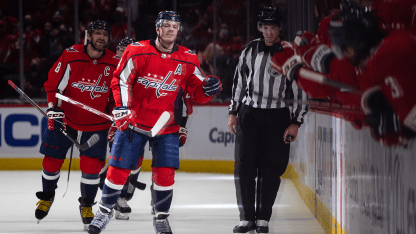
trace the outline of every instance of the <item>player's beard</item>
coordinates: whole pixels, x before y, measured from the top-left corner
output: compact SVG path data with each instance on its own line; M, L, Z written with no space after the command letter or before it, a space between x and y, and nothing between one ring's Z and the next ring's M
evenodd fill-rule
M102 46L98 46L97 44L97 40L94 41L96 42L92 41L91 40L91 45L94 50L98 52L103 52L106 47L107 47L108 43L107 44L103 44L106 42L103 42Z

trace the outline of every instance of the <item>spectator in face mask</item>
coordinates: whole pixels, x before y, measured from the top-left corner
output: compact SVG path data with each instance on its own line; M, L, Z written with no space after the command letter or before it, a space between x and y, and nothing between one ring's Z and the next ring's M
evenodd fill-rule
M33 59L32 58L30 65L30 72L26 73L25 76L25 91L26 93L29 97L40 98L44 92L43 91L43 86L45 82L47 79L47 74L41 72L42 64L41 59L37 57Z
M109 50L115 51L117 46L118 42L122 40L123 38L128 37L133 38L131 39L136 40L135 33L133 27L130 28L130 35L127 35L127 30L128 26L126 21L125 20L125 12L123 8L121 7L117 7L116 10L114 17L114 21L115 21L114 25L111 26L111 31L112 33L111 38L111 42L109 46Z
M33 28L33 20L32 15L28 14L26 14L24 20L24 28L23 41L24 55L25 53L24 60L24 71L26 72L30 71L30 64L32 59L36 57L38 57L38 52L40 47L40 43L42 35L41 31L38 29Z
M224 55L229 55L231 50L232 44L231 36L229 31L228 26L226 23L222 23L220 26L220 31L219 29L217 44L218 44L222 47L224 51Z
M223 22L220 26L220 31L219 29L217 44L221 46L222 47L224 51L224 55L231 55L232 50L237 50L241 51L244 46L244 43L241 43L241 39L240 41L237 37L232 37L228 24L224 23Z
M64 50L65 49L71 46L75 43L74 38L70 32L67 31L69 31L66 25L65 24L61 24L59 27L59 34L58 32L59 37L62 42L62 46Z

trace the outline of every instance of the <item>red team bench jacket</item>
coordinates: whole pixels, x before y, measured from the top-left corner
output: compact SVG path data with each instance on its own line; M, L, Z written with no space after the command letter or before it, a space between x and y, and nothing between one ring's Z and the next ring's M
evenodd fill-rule
M44 85L47 96L48 103L52 102L55 107L59 107L65 111L65 115L69 126L76 130L83 131L97 131L107 129L112 123L108 120L95 114L65 102L59 103L55 96L56 92L61 92L63 95L94 108L102 112L107 112L107 106L109 102L109 98L112 99L110 84L113 74L120 60L114 53L106 49L101 58L97 59L91 59L86 52L86 46L82 45L74 45L64 51L60 58L57 60L49 72L48 79Z
M113 92L116 106L127 106L131 111L133 116L132 123L136 126L145 130L150 130L164 111L170 112L171 118L158 134L165 134L178 132L182 113L182 106L180 102L184 92L188 93L195 102L204 103L209 101L212 97L206 97L203 91L202 86L205 77L201 71L197 55L187 48L177 45L174 46L172 52L168 53L161 52L156 48L154 40L147 40L134 43L128 46L123 54L120 64L115 72L111 85Z

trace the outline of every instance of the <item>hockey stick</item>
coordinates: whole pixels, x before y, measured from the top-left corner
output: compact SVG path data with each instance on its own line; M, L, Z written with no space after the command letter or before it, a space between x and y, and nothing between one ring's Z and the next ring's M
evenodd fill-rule
M98 134L94 134L88 141L83 144L80 144L76 141L70 136L67 133L63 128L63 124L61 123L62 122L56 121L62 125L59 129L59 131L63 134L72 142L76 145L76 147L83 151L85 151L98 142L99 138ZM48 117L45 111L41 108L31 99L19 88L10 80L8 80L8 84L13 88L21 95L33 106L37 109L47 118L49 118Z
M167 122L169 120L170 116L169 112L165 111L161 115L152 129L148 131L138 128L130 124L128 128L132 130L145 135L149 137L153 137L157 135L157 134ZM95 114L114 122L114 118L111 116L84 104L76 101L58 93L56 93L56 97L66 102L67 102L84 109Z
M140 190L145 190L146 186L146 184L138 181L136 180L134 181L130 181L131 184L136 188Z
M300 68L299 75L300 75L304 78L318 83L328 85L339 89L344 92L350 92L355 94L361 96L363 92L349 85L339 82L329 79L323 74L315 72L309 70L304 68Z
M305 101L301 100L296 100L280 98L271 98L276 101L280 101L291 104L295 104L293 103L308 105L311 107L327 109L330 111L346 111L350 112L359 113L359 114L364 113L360 108L348 106L340 104L332 103L317 101L309 100ZM258 91L253 91L254 94L259 95Z
M63 197L64 197L68 189L69 184L70 172L72 159L73 153L73 145L71 146L70 157L69 166L68 170L67 185L66 189L63 195Z

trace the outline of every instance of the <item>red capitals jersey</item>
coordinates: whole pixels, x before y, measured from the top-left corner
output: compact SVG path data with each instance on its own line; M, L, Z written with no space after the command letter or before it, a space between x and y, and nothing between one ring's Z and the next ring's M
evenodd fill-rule
M331 41L330 39L328 30L330 25L330 21L341 11L336 11L330 15L325 17L322 19L321 20L319 24L317 36L321 42L329 47L331 47Z
M185 92L183 96L183 117L187 117L188 118L193 112L193 100L189 93Z
M367 64L367 70L368 78L360 81L364 87L370 88L376 86L380 86L382 91L392 106L399 119L416 132L416 94L415 90L416 84L416 37L404 31L396 31L390 33L382 42Z
M405 30L414 35L416 34L416 0L375 0L373 3L373 9L375 10L376 14L380 21L381 28L382 28L388 32L392 31L401 30Z
M353 93L343 91L337 88L327 85L320 84L298 75L297 83L299 87L303 89L311 98L326 99L328 98L330 103L339 103L343 105L345 109L344 111L335 111L342 115L344 119L350 122L356 129L360 129L364 124L364 112L360 113L361 107L361 97ZM331 62L329 69L330 72L327 76L328 78L353 87L359 90L361 86L354 66L347 60L334 58Z
M74 45L64 51L60 58L57 60L49 72L48 79L44 85L47 95L48 103L51 102L56 106L64 110L69 126L76 130L83 131L97 131L106 129L110 127L111 122L97 115L65 102L60 103L54 95L59 92L68 97L77 101L85 104L102 112L108 112L106 109L108 105L109 98L112 99L111 90L109 86L119 60L114 53L106 49L102 56L98 59L91 59L87 53L87 46L79 45Z
M212 97L206 97L203 91L202 86L205 77L201 71L197 55L187 48L177 45L175 45L171 53L163 53L157 50L154 41L147 40L138 42L128 45L122 57L120 64L115 72L111 85L113 92L116 106L127 106L132 112L133 117L132 124L145 130L150 130L154 125L164 111L170 112L171 118L161 130L162 135L179 131L179 126L182 114L182 109L181 100L184 92L189 94L194 101L201 103L208 102Z
M351 122L356 129L360 129L364 123L364 113L359 113L361 106L361 98L355 94L344 92L341 90L328 85L322 85L304 78L298 75L297 84L311 97L324 99L328 98L330 103L340 103L346 107L345 111L338 111L346 120ZM346 59L342 59L334 58L331 62L329 68L329 74L327 74L328 78L351 86L357 89L360 89L360 85L355 67ZM319 43L324 44L331 48L331 41L328 32L330 21L341 11L337 11L322 19L320 22L317 35ZM354 110L350 111L346 108L353 108Z

